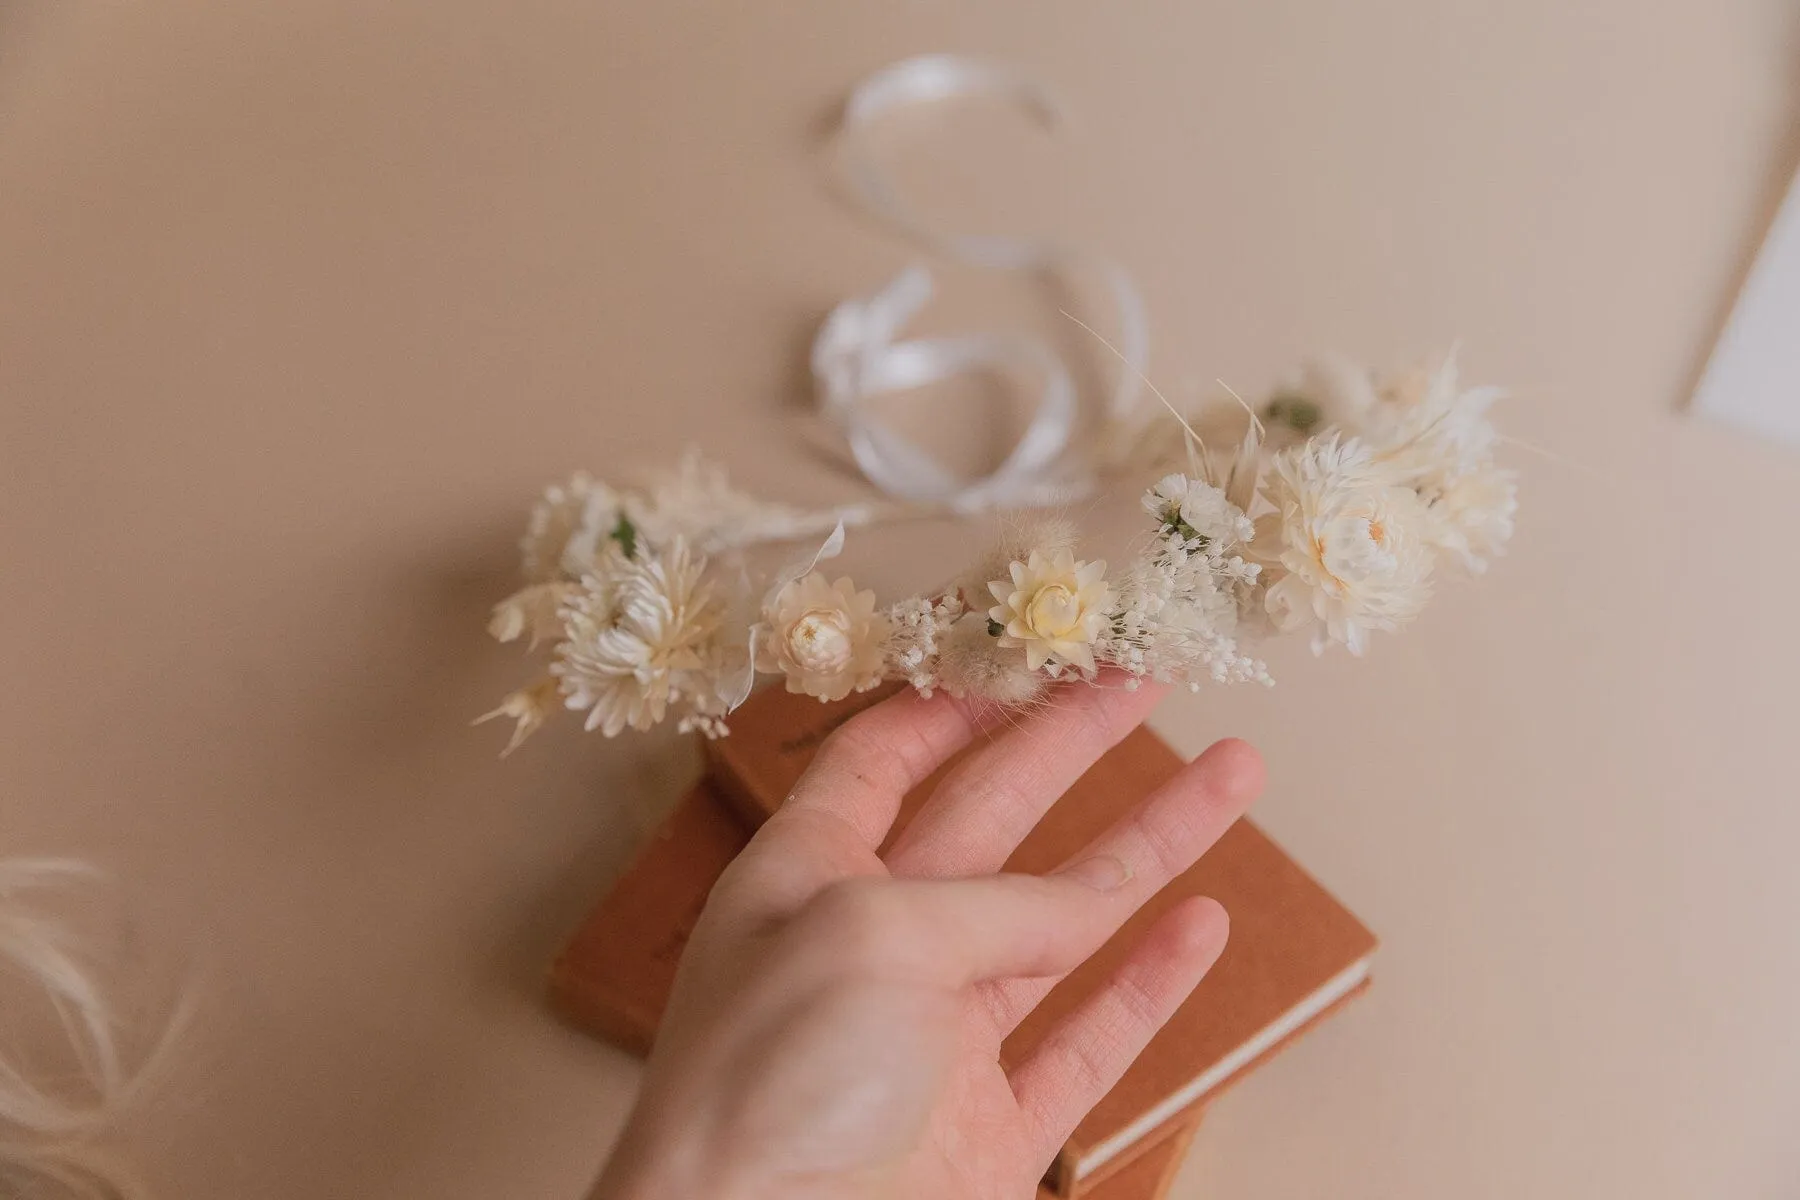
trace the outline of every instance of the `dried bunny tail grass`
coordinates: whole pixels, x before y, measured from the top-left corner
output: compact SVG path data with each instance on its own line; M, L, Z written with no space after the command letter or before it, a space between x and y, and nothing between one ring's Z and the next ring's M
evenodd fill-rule
M69 923L49 910L52 906L101 886L104 876L87 864L61 859L0 859L0 979L20 984L45 1000L67 1037L61 1052L73 1066L80 1089L56 1088L35 1080L33 1070L9 1055L0 1056L0 1195L32 1200L138 1200L149 1195L96 1141L110 1130L140 1092L155 1060L169 1044L180 1015L148 1058L134 1068L120 1042L121 1020Z
M1026 562L1034 549L1051 555L1065 549L1073 552L1078 542L1079 532L1076 523L1064 514L1052 513L1019 512L1002 515L1000 536L981 558L959 577L956 584L972 607L985 610L991 599L988 587L989 582L1008 579L1012 562Z
M955 621L939 654L938 677L940 685L953 696L992 703L1010 709L1029 705L1041 698L1047 689L1048 680L1044 673L1029 670L1023 652L1015 648L1001 649L988 629L988 620L984 612L972 612Z

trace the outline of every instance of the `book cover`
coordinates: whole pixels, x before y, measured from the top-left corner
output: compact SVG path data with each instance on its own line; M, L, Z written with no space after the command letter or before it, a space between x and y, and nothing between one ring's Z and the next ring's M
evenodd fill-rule
M647 1055L672 987L677 965L714 882L750 839L750 831L721 803L705 780L695 784L645 842L616 883L580 927L553 964L550 976L551 1001L570 1019L635 1054Z

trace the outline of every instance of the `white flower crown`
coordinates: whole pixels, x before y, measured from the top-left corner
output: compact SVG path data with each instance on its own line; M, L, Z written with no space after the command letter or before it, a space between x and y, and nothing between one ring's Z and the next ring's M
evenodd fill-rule
M617 490L581 474L545 491L521 543L526 586L496 606L488 629L498 640L554 645L546 674L480 719L513 718L512 751L559 707L586 712L585 725L609 736L676 718L681 728L720 737L759 672L784 676L787 689L831 701L891 680L1009 705L1026 704L1057 678L1093 680L1104 665L1122 672L1129 687L1144 679L1198 688L1202 681L1272 683L1268 671L1240 645L1268 633L1310 632L1315 653L1336 642L1361 655L1372 631L1396 631L1423 610L1439 560L1479 573L1513 534L1517 477L1495 463L1496 434L1486 414L1500 390L1460 387L1452 357L1436 367L1387 376L1329 361L1314 364L1264 405L1231 456L1215 459L1173 408L1135 429L1107 431L1103 476L1155 479L1141 497L1154 529L1122 569L1077 557L1075 528L1056 516L1021 519L1002 543L938 594L912 596L884 608L847 578L830 579L816 567L841 549L844 527L877 519L885 511L869 505L819 512L757 500L731 488L721 472L690 456L676 473L644 490ZM831 530L818 555L756 588L735 552L751 545L819 536Z

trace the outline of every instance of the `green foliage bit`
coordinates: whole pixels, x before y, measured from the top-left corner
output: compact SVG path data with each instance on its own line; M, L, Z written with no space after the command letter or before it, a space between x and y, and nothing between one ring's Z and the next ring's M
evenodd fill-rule
M1319 403L1302 396L1288 394L1275 396L1265 408L1265 416L1269 421L1285 425L1304 435L1309 435L1322 421L1323 413Z
M1210 544L1210 539L1196 530L1187 522L1178 515L1165 521L1164 532L1176 534L1185 541L1189 542L1198 541L1200 550L1205 550Z
M609 536L620 544L621 549L627 558L634 557L637 543L637 531L635 527L622 512Z
M987 624L987 631L990 636L998 637L1004 634L1006 628L996 620L989 618Z

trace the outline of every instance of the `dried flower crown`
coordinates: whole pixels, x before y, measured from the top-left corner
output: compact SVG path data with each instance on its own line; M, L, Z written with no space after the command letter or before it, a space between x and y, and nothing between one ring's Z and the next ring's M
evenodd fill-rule
M1399 630L1423 609L1440 565L1480 573L1513 534L1517 479L1494 460L1498 438L1487 415L1499 389L1461 387L1453 358L1436 367L1384 377L1334 361L1315 363L1266 403L1230 456L1212 456L1174 409L1130 429L1108 430L1102 477L1153 479L1141 497L1153 529L1121 569L1079 557L1074 526L1058 517L1023 518L992 552L940 592L881 606L873 593L817 569L841 548L845 528L880 516L872 505L816 512L757 499L732 488L722 473L691 456L673 474L642 490L618 490L582 474L549 488L535 508L521 546L526 586L496 605L488 629L498 640L552 646L546 674L480 719L514 719L509 753L559 708L586 712L585 726L610 736L675 718L680 728L720 737L759 673L782 676L788 690L832 701L892 680L1003 704L1026 704L1057 679L1094 680L1102 666L1123 672L1128 687L1146 679L1198 688L1203 681L1271 683L1266 666L1242 647L1264 635L1306 632L1316 653L1335 643L1361 655L1372 632ZM812 560L755 586L736 552L753 545L822 536L831 533Z

